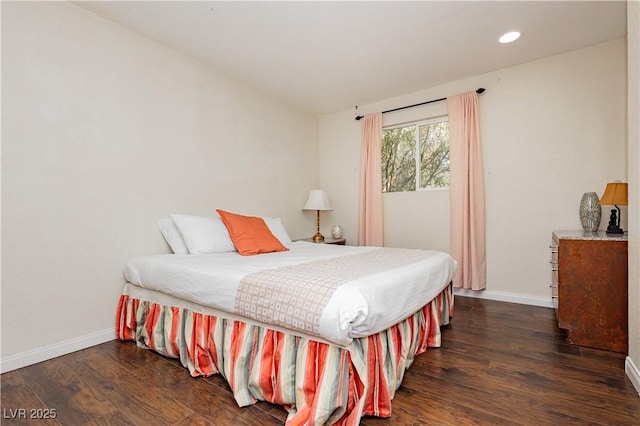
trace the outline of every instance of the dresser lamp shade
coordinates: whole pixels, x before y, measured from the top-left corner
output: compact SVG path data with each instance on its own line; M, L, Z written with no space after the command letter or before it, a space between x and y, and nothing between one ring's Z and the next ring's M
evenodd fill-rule
M628 205L628 183L614 182L612 183L608 183L604 193L600 199L599 204L602 205L612 205L616 208L611 210L611 214L608 226L606 232L609 235L617 235L625 233L620 227L621 212L620 211L619 205L626 206Z
M312 237L312 241L316 243L320 243L324 242L324 236L320 232L320 210L324 211L333 210L326 191L314 189L309 192L309 196L303 210L316 210L317 214L317 230L316 234Z
M608 183L606 187L605 191L599 201L601 205L617 205L628 206L628 184L620 182L615 182L613 183Z

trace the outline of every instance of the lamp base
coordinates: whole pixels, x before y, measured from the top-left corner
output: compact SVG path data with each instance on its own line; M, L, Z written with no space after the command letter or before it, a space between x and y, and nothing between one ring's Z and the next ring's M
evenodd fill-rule
M619 212L619 207L615 205L616 209L611 209L611 214L607 229L606 234L611 236L620 235L624 233L622 229L621 229L619 225L620 221L620 217L617 213Z
M323 243L324 241L324 236L319 232L318 232L312 237L312 241L315 243Z
M606 231L606 234L611 236L620 235L624 234L624 232L621 228L617 227L613 228L612 227L608 227Z

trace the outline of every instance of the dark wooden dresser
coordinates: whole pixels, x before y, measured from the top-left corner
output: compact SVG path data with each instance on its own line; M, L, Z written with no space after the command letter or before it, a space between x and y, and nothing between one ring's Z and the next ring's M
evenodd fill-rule
M567 331L567 341L573 344L624 353L628 352L628 247L627 236L609 237L604 232L588 233L581 231L553 231L552 236L551 252L552 280L551 289L559 327Z

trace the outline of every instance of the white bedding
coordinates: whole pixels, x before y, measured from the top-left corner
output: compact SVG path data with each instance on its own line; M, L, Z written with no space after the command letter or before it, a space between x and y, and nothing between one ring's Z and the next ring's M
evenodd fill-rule
M355 254L378 249L371 247L339 246L298 241L289 244L289 251L247 256L241 256L236 252L209 254L172 254L137 257L130 260L125 269L125 278L131 283L141 287L158 291L188 301L233 314L236 294L241 280L245 275L267 269L293 265L328 258ZM352 339L377 333L410 316L434 298L449 284L456 270L456 261L447 253L424 250L424 260L402 266L391 271L374 274L345 283L336 290L322 314L320 321L320 333L323 338L339 345L348 345Z

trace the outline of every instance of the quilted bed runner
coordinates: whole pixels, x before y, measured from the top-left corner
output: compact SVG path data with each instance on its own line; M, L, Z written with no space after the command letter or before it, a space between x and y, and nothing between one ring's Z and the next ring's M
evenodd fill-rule
M391 270L404 265L424 259L424 251L399 248L379 248L363 253L320 260L301 264L265 270L250 274L241 279L236 298L235 311L240 315L266 324L277 325L292 330L302 331L307 334L319 336L319 325L321 315L336 289L343 284L364 277Z

